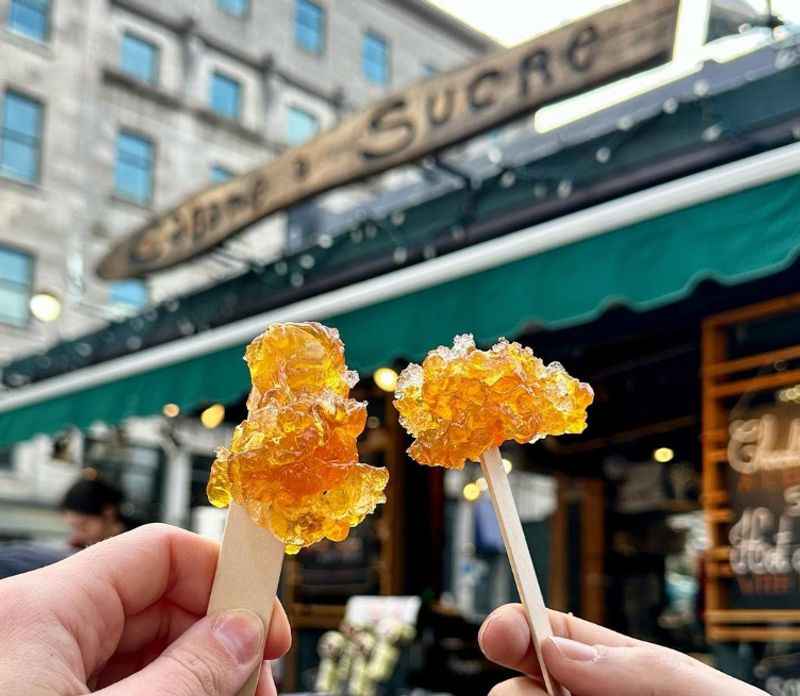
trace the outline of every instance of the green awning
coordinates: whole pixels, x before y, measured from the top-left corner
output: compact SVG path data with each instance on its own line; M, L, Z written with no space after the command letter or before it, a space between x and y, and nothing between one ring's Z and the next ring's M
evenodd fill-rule
M456 333L473 332L479 342L489 343L501 335L513 337L529 325L558 328L592 321L614 304L644 311L685 298L702 279L713 279L724 284L740 283L784 270L800 251L800 175L794 175L498 265L481 271L347 311L299 309L291 318L322 319L341 330L351 367L366 372L399 358L418 360L434 345L449 342ZM71 425L84 428L99 420L112 425L129 416L158 414L165 403L173 402L188 410L206 402L233 402L248 390L248 377L242 358L245 341L155 367L130 371L120 378L106 365L104 380L88 388L63 389L15 407L12 401L27 390L47 394L47 381L0 396L0 445L26 439L38 433L52 433ZM425 272L424 264L403 271ZM498 240L484 244L488 251ZM537 227L524 234L537 235Z

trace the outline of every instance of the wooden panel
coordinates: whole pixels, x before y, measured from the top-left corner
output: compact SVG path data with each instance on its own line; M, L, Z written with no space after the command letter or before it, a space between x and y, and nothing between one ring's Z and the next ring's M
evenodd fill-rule
M765 610L719 610L706 613L706 620L712 623L719 624L764 624L772 621L779 622L796 622L800 623L800 610L787 610L783 611Z
M752 378L734 381L708 387L710 397L721 397L739 395L747 392L778 388L784 386L794 385L800 382L800 369L765 375Z
M604 557L605 553L604 484L602 480L585 479L581 482L584 493L581 524L582 537L582 569L584 580L582 587L581 614L584 618L598 624L603 624L605 619L605 590Z
M293 148L266 164L242 176L197 193L143 227L112 249L96 269L103 279L133 277L169 267L206 252L258 220L328 190L363 179L422 158L487 131L550 102L585 90L671 56L677 22L678 0L632 0L504 51L499 51L468 66L433 77L383 99L306 144Z
M702 369L702 373L706 376L710 377L723 376L774 364L776 362L791 360L800 358L800 346L793 346L788 348L772 351L753 356L708 365Z
M708 629L707 634L709 640L719 642L741 641L746 642L765 642L782 641L791 642L800 641L800 628L769 627L761 628L752 627L742 628L725 628L713 626Z
M800 309L800 293L774 299L721 313L708 318L703 322L704 328L710 329L738 324L755 319L761 319L795 310Z
M732 511L728 509L715 509L706 511L706 518L708 522L715 524L729 523L733 521Z

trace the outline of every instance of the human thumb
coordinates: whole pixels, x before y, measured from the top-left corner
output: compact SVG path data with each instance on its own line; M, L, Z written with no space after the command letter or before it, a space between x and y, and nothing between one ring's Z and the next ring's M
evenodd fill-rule
M230 611L211 617L206 617L199 621L168 647L161 656L139 672L97 693L103 696L151 696L155 694L174 696L235 696L262 661L265 636L264 624L256 614L248 611Z
M547 639L542 646L544 660L553 676L573 694L580 696L643 696L706 696L720 694L727 696L766 696L765 692L734 679L682 653L646 643L628 647L610 647L599 645L588 645L564 638L557 637Z

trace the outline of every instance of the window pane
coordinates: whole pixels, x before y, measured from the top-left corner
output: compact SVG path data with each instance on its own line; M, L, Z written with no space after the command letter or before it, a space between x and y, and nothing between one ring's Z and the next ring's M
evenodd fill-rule
M17 326L26 326L29 316L29 301L31 292L33 263L32 257L25 253L6 248L0 248L0 321Z
M10 29L34 39L41 41L46 40L49 32L49 0L12 0L10 11L8 17L8 25Z
M117 158L115 172L115 188L117 193L140 203L147 203L152 199L153 177L153 146L151 142L141 137L126 133L119 133L117 147Z
M243 16L247 11L249 7L249 0L217 0L218 7L228 13L237 16Z
M0 281L0 322L2 322L16 326L25 326L28 320L29 314L29 288L22 286L6 285Z
M6 175L26 181L34 181L37 179L38 161L37 151L28 144L17 142L7 137L3 142L2 157L2 173Z
M20 134L38 138L41 125L41 105L35 101L14 92L7 92L6 96L4 114L4 128Z
M122 132L119 136L119 150L124 153L126 157L140 160L144 163L149 162L152 158L152 143L146 139L132 134Z
M120 304L135 308L140 308L145 306L148 301L148 294L146 285L140 281L132 280L128 281L121 281L112 283L110 290L110 300L112 304Z
M210 179L212 183L223 183L229 180L234 176L233 172L219 165L213 165L211 171Z
M309 113L299 108L291 107L288 112L287 123L287 142L291 145L299 145L316 135L319 129L319 123L316 117Z
M211 107L214 112L224 117L238 120L240 113L241 86L236 80L227 77L218 73L212 74L211 91Z
M130 34L125 34L123 38L120 66L123 71L145 82L152 83L157 82L158 64L158 48L151 43Z
M319 6L310 0L296 0L295 35L297 44L305 50L315 53L321 53L324 45L324 10Z
M42 114L42 108L39 103L14 92L7 92L4 99L2 129L0 133L0 169L3 174L27 181L34 181L38 178Z
M31 282L32 266L32 258L27 254L10 249L4 248L0 248L0 282L18 284L26 286L30 286Z
M367 33L364 37L363 52L362 59L364 75L368 80L377 84L387 84L389 75L388 64L388 47L386 41L380 37L372 33Z

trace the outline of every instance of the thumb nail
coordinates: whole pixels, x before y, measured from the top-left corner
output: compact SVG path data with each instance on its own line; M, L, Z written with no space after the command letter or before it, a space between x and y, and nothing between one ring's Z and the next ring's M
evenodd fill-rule
M223 613L216 617L212 626L212 631L217 639L231 656L240 664L249 664L263 649L263 644L264 625L262 619L253 612L244 610L237 610Z
M592 646L565 638L559 637L552 637L550 639L556 647L561 656L569 660L584 662L594 661L598 656L597 650Z

